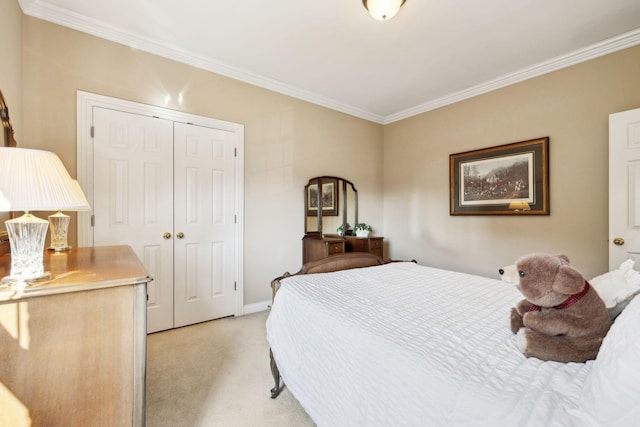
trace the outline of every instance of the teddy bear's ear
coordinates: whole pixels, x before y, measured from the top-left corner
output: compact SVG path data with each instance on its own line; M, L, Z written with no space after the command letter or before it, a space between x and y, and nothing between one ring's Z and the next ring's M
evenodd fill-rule
M584 288L585 280L581 273L575 269L567 265L561 265L557 273L552 287L555 292L567 295L572 295L581 292Z
M570 262L570 261L567 255L563 254L557 254L559 255L555 255L565 264L569 264Z

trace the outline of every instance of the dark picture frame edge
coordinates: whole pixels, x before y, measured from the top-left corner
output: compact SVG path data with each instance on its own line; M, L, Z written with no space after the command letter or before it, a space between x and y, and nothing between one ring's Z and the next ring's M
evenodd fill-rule
M0 121L2 126L3 140L3 144L0 146L7 147L16 147L16 142L14 136L14 130L11 123L9 115L9 110L4 97L0 89Z
M16 141L14 137L14 130L11 123L9 115L9 110L2 92L0 89L0 122L2 129L2 137L3 141L0 146L5 147L16 147ZM9 212L8 214L0 213L0 255L10 252L10 247L8 233L5 228L4 221L18 216L13 212Z

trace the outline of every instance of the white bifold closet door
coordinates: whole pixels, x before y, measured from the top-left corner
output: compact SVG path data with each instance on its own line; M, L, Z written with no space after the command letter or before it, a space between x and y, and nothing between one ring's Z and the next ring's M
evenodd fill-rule
M216 129L96 107L93 112L94 126L94 246L130 244L154 280L148 285L148 333L233 315L236 301L234 276L235 254L235 167L233 133L222 129Z

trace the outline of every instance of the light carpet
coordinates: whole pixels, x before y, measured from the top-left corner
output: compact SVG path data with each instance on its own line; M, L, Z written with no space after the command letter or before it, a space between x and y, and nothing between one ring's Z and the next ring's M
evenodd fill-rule
M302 427L315 425L286 387L276 399L271 399L269 391L274 385L269 366L269 351L266 339L265 324L269 311L249 315L221 319L148 335L147 346L146 426L151 427L208 427L221 426L230 427L291 426Z

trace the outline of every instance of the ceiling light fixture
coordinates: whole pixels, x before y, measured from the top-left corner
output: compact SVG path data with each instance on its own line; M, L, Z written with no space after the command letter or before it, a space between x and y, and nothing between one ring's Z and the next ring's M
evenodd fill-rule
M369 12L374 19L384 21L388 20L394 17L400 9L406 0L363 0L363 5Z

